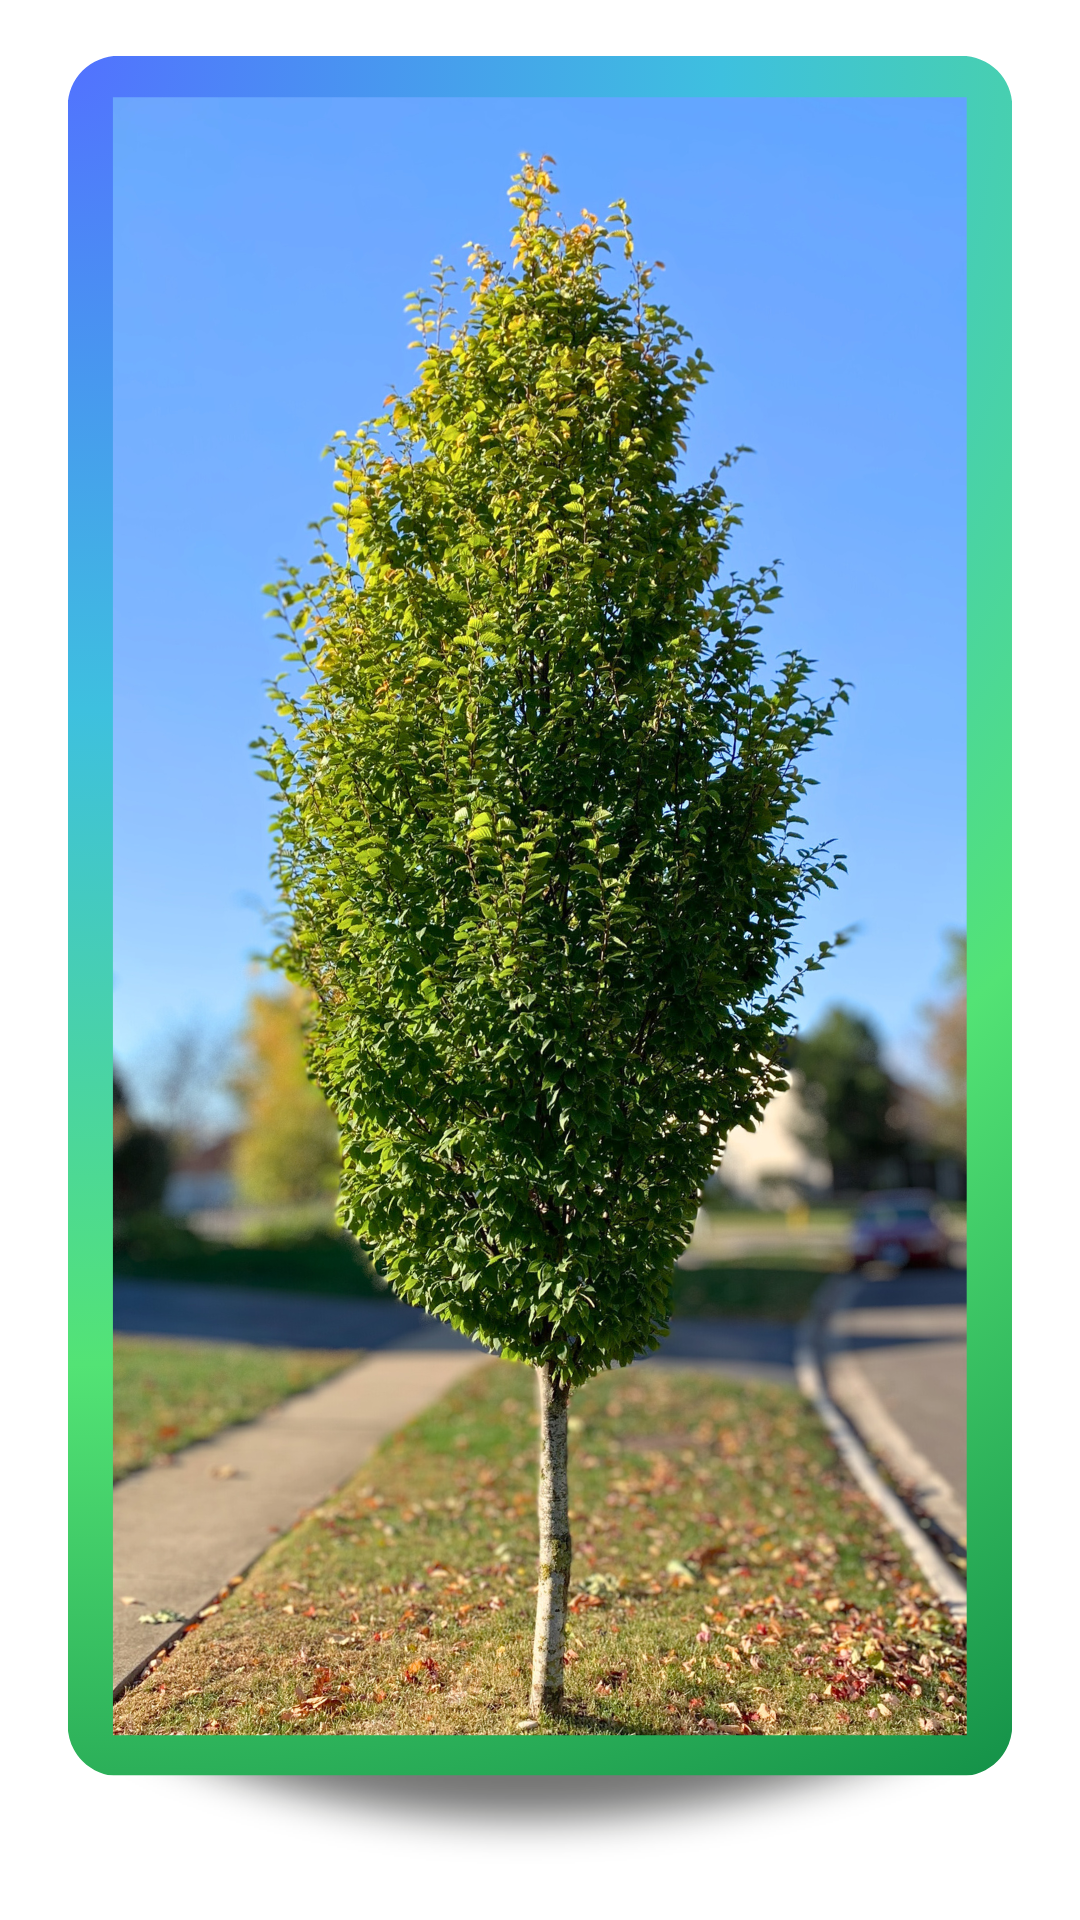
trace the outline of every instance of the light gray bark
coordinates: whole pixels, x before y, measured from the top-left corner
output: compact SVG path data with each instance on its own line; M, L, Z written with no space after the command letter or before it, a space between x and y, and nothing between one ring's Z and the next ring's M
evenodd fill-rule
M565 1634L572 1548L569 1524L567 1458L568 1441L567 1412L570 1388L561 1384L548 1366L537 1368L540 1416L539 1484L538 1493L539 1565L530 1711L558 1713L563 1703Z

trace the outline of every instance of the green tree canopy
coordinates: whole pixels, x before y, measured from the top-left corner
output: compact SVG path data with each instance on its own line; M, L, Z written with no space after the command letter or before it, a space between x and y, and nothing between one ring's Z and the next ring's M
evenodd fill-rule
M636 263L625 204L567 228L551 215L548 162L525 163L510 192L517 212L511 268L474 245L462 319L454 319L452 275L437 261L433 293L411 299L421 357L415 389L335 447L341 553L322 522L311 578L292 568L275 589L301 679L275 688L284 727L258 743L277 794L275 874L292 923L277 960L314 995L309 1062L343 1130L342 1220L375 1251L399 1294L505 1354L547 1368L564 1386L655 1346L667 1323L670 1277L724 1136L758 1115L783 1078L778 1059L799 977L792 948L799 911L841 862L800 840L805 752L829 727L842 684L824 701L809 692L810 662L789 651L767 685L757 635L779 591L774 568L721 580L720 567L738 517L720 479L727 457L701 483L680 483L690 401L710 369L654 293L654 270ZM615 246L628 264L620 285L606 257Z
M899 1105L902 1092L883 1064L880 1039L870 1020L848 1008L833 1005L806 1035L793 1036L788 1049L789 1063L797 1076L810 1119L805 1136L807 1143L824 1152L832 1164L835 1187L843 1189L875 1186L878 1168L902 1155L909 1144Z

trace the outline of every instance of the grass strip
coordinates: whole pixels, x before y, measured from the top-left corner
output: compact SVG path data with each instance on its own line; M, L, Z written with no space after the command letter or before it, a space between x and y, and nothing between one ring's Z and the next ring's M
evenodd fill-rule
M144 1216L128 1224L124 1237L114 1248L113 1270L116 1277L262 1288L335 1297L388 1299L386 1283L380 1283L366 1254L351 1237L333 1230L315 1231L295 1239L225 1244L203 1239L179 1223L156 1216Z
M749 1262L742 1264L719 1263L697 1268L676 1268L674 1277L672 1315L680 1318L739 1317L795 1324L806 1316L813 1299L830 1269L827 1263L803 1265L780 1263L774 1266L761 1266Z
M293 1394L313 1386L351 1364L359 1356L354 1352L284 1349L186 1339L114 1334L114 1479L119 1479L227 1426L251 1420Z
M325 1297L391 1300L395 1297L375 1279L346 1242L328 1235L292 1246L248 1244L230 1247L205 1243L157 1254L116 1252L113 1271L120 1278L237 1286ZM789 1323L800 1321L827 1272L835 1270L836 1261L773 1257L761 1262L751 1257L739 1263L716 1262L701 1268L674 1269L672 1315L687 1318L731 1316Z
M349 1485L270 1549L210 1620L187 1634L116 1707L118 1734L520 1733L524 1737L705 1733L724 1735L963 1733L965 1638L937 1609L907 1556L847 1474L815 1416L794 1389L648 1365L594 1379L572 1401L573 1618L567 1653L567 1712L561 1720L530 1722L526 1710L535 1588L535 1409L531 1374L506 1362L487 1362L424 1415L387 1440Z

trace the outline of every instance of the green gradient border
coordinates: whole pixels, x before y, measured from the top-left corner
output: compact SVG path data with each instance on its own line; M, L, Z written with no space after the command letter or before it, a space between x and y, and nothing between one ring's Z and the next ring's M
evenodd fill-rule
M1010 1738L1010 92L990 65L967 57L110 58L88 67L70 92L70 633L71 632L70 1735L76 1754L103 1774L494 1775L975 1774L1000 1758ZM112 101L118 97L963 97L968 113L969 1268L976 1278L969 1310L969 1583L971 1696L968 1734L950 1739L837 1735L733 1743L708 1737L117 1736L111 1730L111 391Z

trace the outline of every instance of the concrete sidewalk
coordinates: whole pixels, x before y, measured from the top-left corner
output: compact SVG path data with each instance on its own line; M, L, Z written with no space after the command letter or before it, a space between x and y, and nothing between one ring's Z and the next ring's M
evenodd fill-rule
M371 1356L307 1393L298 1394L252 1423L232 1427L171 1457L170 1464L133 1474L114 1488L114 1687L122 1684L176 1633L167 1624L140 1624L139 1615L167 1610L190 1619L300 1517L356 1471L383 1438L427 1407L465 1374L491 1360L464 1342L462 1353L398 1352Z

